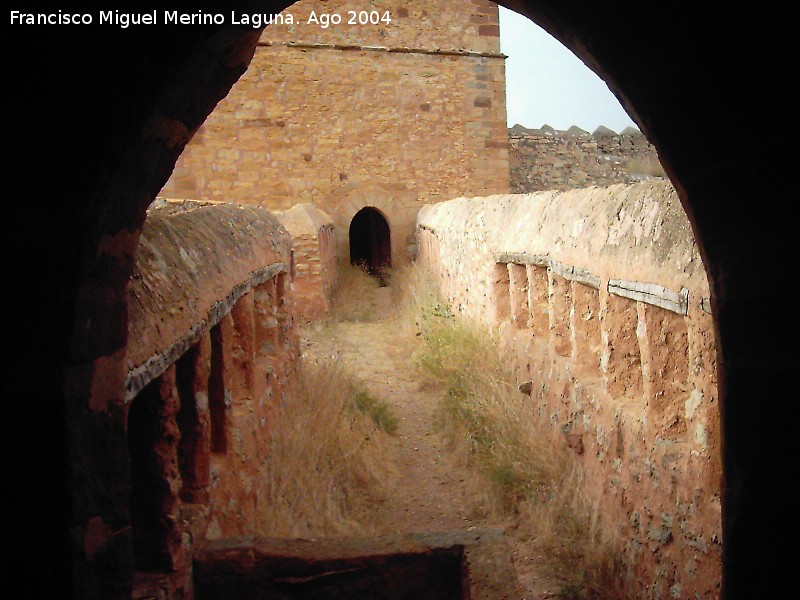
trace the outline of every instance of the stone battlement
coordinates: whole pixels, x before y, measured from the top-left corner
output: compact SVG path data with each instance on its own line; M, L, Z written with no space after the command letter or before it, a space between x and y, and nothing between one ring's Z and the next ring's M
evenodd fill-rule
M601 125L592 134L575 126L563 131L545 125L538 129L528 129L518 124L508 130L509 139L510 187L512 193L523 193L548 190L564 190L594 185L603 186L619 183L631 183L663 175L655 149L638 130L627 128L619 134Z

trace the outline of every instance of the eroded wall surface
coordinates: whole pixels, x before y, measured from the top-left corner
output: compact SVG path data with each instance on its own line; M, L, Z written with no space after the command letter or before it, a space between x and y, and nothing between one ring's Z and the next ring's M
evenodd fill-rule
M464 194L476 195L508 192L508 141L506 128L504 58L499 51L498 8L485 0L455 4L439 0L396 3L383 0L366 4L340 0L298 2L282 14L292 14L296 25L274 24L265 29L249 69L200 129L179 159L175 171L161 194L168 197L219 200L258 205L281 211L299 203L312 202L334 217L346 255L348 226L356 211L368 205L381 209L392 229L394 259L407 256L413 239L415 214L420 205ZM389 15L390 23L347 24L350 9ZM311 12L342 15L344 23L326 28L307 22Z
M532 380L531 418L543 418L563 434L585 476L586 491L603 515L606 530L622 544L630 571L643 597L717 598L720 578L720 446L715 349L707 279L690 228L675 191L667 181L568 191L458 199L422 208L418 217L419 262L440 279L442 292L458 312L501 334L523 380Z
M142 232L129 291L129 333L126 388L126 432L131 472L130 510L136 575L134 597L192 598L191 557L208 540L255 533L264 504L264 471L269 446L266 442L274 412L295 368L299 349L294 323L290 276L291 238L270 212L261 208L212 203L160 202L161 206L150 210Z

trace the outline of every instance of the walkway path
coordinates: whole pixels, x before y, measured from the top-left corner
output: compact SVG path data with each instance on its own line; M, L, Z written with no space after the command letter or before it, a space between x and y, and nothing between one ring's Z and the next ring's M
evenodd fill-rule
M391 317L389 288L377 290L375 317L366 322L337 322L323 326L308 325L301 330L303 354L306 360L335 357L340 365L359 380L372 395L387 402L399 420L398 430L386 446L393 453L399 474L386 501L377 510L377 522L383 524L378 533L408 533L491 527L504 528L504 524L491 521L479 514L480 510L471 499L476 484L462 465L457 464L436 427L437 392L424 386L416 377L407 343L397 343L396 323ZM553 594L529 587L532 581L529 567L524 567L528 599L557 598ZM525 561L515 556L518 572Z
M387 402L399 420L397 433L388 441L387 448L393 453L399 474L390 499L379 508L378 522L387 524L393 533L465 529L479 524L470 513L464 472L444 450L441 435L435 428L436 393L420 384L415 375L409 354L389 341L397 338L393 323L389 318L390 304L388 287L377 290L378 314L373 322L339 322L316 330L312 325L303 331L304 354L307 358L336 356L341 366L358 379L373 396Z

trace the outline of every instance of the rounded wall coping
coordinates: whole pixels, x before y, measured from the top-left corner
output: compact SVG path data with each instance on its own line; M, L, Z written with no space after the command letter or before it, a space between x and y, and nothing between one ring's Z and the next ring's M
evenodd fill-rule
M293 237L297 237L305 235L317 235L319 231L326 227L333 227L334 223L333 218L327 213L312 203L300 203L287 210L273 213L278 220L289 232Z
M637 183L569 190L463 198L425 206L419 211L417 225L439 235L459 231L482 241L493 256L500 258L514 255L540 257L540 261L561 263L603 279L649 282L674 290L687 288L706 299L708 295L708 282L689 221L670 181L647 181Z
M268 210L254 206L197 203L189 206L169 206L164 209L151 209L144 224L128 293L128 331L127 367L129 372L142 365L149 359L166 351L180 341L197 333L198 328L203 329L222 311L261 280L286 270L291 262L291 236Z

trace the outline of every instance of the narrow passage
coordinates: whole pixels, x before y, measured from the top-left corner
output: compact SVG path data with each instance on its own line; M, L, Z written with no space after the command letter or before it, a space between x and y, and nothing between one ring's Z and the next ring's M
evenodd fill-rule
M399 420L398 429L386 447L393 453L399 473L388 498L377 510L377 521L385 533L429 532L492 525L478 520L471 512L464 468L455 464L443 446L442 438L435 425L436 391L425 389L417 380L407 347L391 344L397 337L394 321L390 318L391 305L388 287L375 290L377 310L375 317L368 322L338 322L323 328L307 327L302 331L304 360L335 358L341 367L361 381L370 393L388 403Z
M387 402L399 420L397 431L385 447L392 453L398 472L385 501L375 508L376 534L417 533L476 528L495 528L507 530L510 524L490 520L475 501L477 481L464 465L455 460L436 424L436 414L441 392L427 387L417 379L411 351L406 342L398 341L397 323L392 315L390 287L375 289L373 317L359 322L341 321L323 325L307 325L301 329L303 361L334 360L345 370L357 378L372 395ZM517 583L524 591L524 600L539 600L565 598L551 579L537 572L536 567L512 536L506 536L518 577Z

